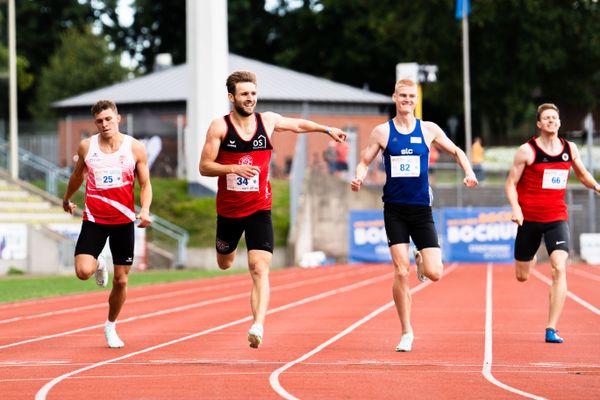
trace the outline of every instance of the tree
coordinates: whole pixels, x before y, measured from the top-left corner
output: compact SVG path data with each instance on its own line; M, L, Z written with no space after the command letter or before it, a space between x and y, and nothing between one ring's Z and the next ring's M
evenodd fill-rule
M73 28L82 30L94 22L94 17L91 6L87 3L82 3L77 0L20 0L15 2L16 8L17 43L17 54L29 62L27 72L36 78L40 76L42 68L47 65L49 58L60 44L60 36L65 30ZM19 113L22 118L28 116L29 105L35 96L37 83L34 79L31 86L27 88L20 87L19 100Z
M70 96L101 87L123 80L126 76L127 70L121 67L119 58L109 50L107 42L102 38L92 34L90 28L82 30L71 29L62 34L60 46L50 58L48 66L42 69L37 88L35 101L30 108L31 114L38 118L48 117L54 114L50 103Z

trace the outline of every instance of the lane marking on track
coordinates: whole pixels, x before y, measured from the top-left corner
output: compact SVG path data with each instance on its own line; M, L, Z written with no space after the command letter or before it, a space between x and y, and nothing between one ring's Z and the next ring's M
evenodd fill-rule
M45 385L36 393L35 400L44 400L51 389L57 384L65 379L77 374L117 361L125 359L185 341L211 333L247 322L252 321L253 316L248 316L243 318L220 325L189 335L137 351L118 357L89 365L62 375L53 379ZM269 315L335 295L347 292L389 279L389 273L376 277L370 278L363 281L342 287L337 289L333 289L319 294L307 297L267 311L267 315Z
M177 312L186 311L190 309L202 307L248 297L248 291L241 293L185 305L130 317L118 321L119 324L160 316ZM105 324L97 324L90 326L61 332L54 334L37 337L3 345L0 345L0 349L8 348L50 339L102 328ZM329 281L333 278L360 275L355 273L342 272L329 276L321 276L316 278L293 282L288 284L281 285L271 288L271 292L294 288L324 281Z
M484 358L483 367L481 372L487 381L505 390L532 399L545 400L545 398L521 390L508 385L496 379L492 374L493 356L493 339L492 334L493 330L492 319L493 308L492 308L493 276L493 264L488 262L486 277L486 307L485 330L485 337Z
M600 282L600 276L583 270L575 269L568 269L568 273L576 275Z
M579 297L567 289L567 296L576 302L589 310L595 314L600 316L600 310L591 304L584 300ZM552 280L548 278L540 272L533 270L533 275L550 286L552 285Z
M127 300L127 304L143 302L150 300L165 298L175 297L187 294L199 293L209 291L220 289L224 289L247 285L247 279L241 279L235 282L223 283L197 288L191 288L144 296L131 298ZM15 322L59 315L93 309L106 307L106 301L103 302L84 306L74 307L58 310L9 318L8 319L0 320L0 324ZM286 278L292 278L300 273L295 272L282 275ZM339 273L355 274L355 271L343 271ZM361 269L359 273L365 273Z
M288 369L316 354L331 344L334 343L354 330L383 312L394 305L394 300L385 304L354 323L344 330L302 356L294 360L287 363L275 371L270 375L269 380L271 386L275 392L285 399L292 400L299 400L283 388L279 380L279 376ZM425 282L421 283L408 291L412 294L416 293L433 283L429 280ZM458 267L455 263L446 270L446 274L450 273Z

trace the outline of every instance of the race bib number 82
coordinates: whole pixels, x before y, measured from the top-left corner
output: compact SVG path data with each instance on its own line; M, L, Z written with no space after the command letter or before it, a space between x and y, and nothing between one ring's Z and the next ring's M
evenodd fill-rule
M418 177L420 174L420 160L419 156L415 155L408 155L404 156L390 156L391 164L391 177Z

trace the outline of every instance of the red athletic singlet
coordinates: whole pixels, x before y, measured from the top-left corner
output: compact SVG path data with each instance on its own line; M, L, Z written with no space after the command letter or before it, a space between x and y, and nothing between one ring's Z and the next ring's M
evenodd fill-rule
M239 164L255 165L260 167L260 174L251 178L244 178L232 173L218 177L218 189L216 199L217 213L222 216L232 218L244 217L260 210L270 210L272 201L271 190L269 179L269 166L273 147L265 130L260 113L255 113L256 123L256 131L250 140L243 140L230 120L230 115L223 116L227 126L227 132L221 144L216 162L224 165Z
M85 207L83 219L102 224L123 224L135 221L134 202L135 161L132 150L132 137L123 134L123 141L120 147L116 152L108 154L101 151L98 141L99 133L91 137L89 150L85 158L88 173L87 178Z
M567 141L560 139L563 145L562 151L556 155L550 155L544 152L537 144L534 137L527 142L532 148L535 155L534 162L530 165L526 166L517 185L518 201L523 213L524 220L535 222L543 222L564 221L568 219L567 207L564 200L569 172L572 164L572 157L570 147Z

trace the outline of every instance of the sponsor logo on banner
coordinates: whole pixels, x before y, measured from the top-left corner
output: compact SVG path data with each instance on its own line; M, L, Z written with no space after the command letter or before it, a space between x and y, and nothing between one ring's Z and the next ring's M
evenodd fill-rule
M390 262L391 258L387 241L387 236L385 230L382 210L370 210L366 211L350 210L349 233L349 251L348 258L350 263L367 262Z
M514 239L516 235L517 225L511 221L511 210L507 208L443 208L444 232L445 239L443 251L445 260L453 262L513 262L514 244Z

